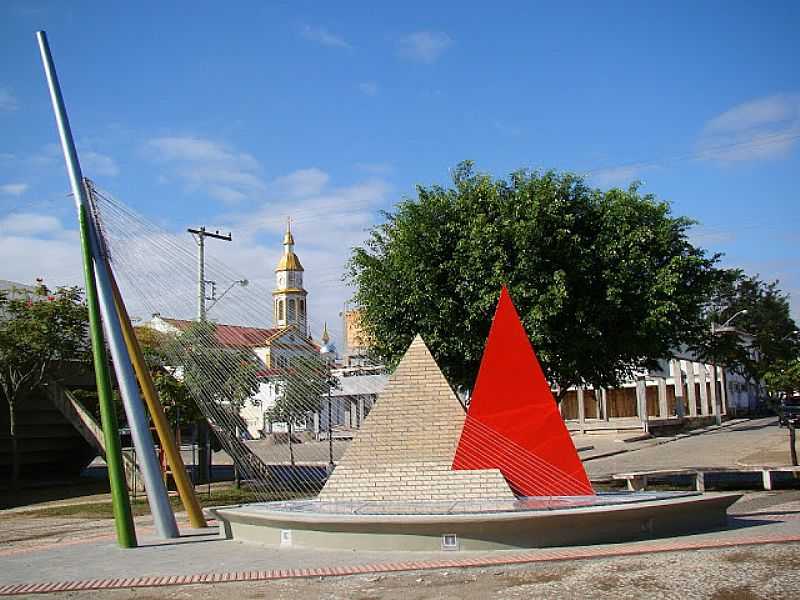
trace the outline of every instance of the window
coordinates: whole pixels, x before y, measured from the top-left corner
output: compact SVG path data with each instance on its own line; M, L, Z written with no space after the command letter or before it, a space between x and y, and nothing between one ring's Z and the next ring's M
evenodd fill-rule
M304 316L305 312L305 301L301 299L300 301L299 299L299 313L301 318Z
M290 299L289 301L288 299L288 320L292 321L296 319L296 306L295 301L294 299Z
M284 301L279 299L278 304L278 320L282 320L281 321L285 319L284 312Z

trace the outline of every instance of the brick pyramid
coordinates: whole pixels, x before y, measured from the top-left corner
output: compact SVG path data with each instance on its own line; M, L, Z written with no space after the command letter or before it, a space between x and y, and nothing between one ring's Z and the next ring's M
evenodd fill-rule
M514 495L498 469L452 471L452 463L465 419L464 410L445 379L421 337L417 335L413 341L334 471L319 495L319 500L332 501L393 500L398 501L475 499L482 498L514 499Z
M503 287L487 341L463 430L453 464L453 469L499 468L514 491L520 496L581 495L594 495L592 488L568 431L562 419L548 383L507 290Z

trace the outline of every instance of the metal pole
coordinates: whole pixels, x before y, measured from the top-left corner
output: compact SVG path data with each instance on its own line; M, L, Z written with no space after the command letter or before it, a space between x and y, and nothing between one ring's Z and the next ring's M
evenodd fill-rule
M714 403L713 410L715 418L715 422L717 426L720 426L722 422L721 405L721 390L718 394L717 387L717 381L718 377L717 370L716 358L713 358L711 363L713 375L712 376L712 383L713 399Z
M332 403L331 392L330 369L329 370L329 377L327 395L328 420L329 448L329 468L332 473L334 464L333 455L332 419Z
M114 301L110 270L100 247L100 239L90 219L89 228L95 256L101 258L95 262L95 276L98 283L98 294L100 301L100 310L124 407L127 415L134 447L139 458L147 497L158 533L162 538L175 538L180 536L161 473L161 469L156 453L147 415L141 399L131 359L124 341L121 324L118 318Z
M122 547L137 547L137 542L126 483L117 416L112 397L112 391L104 343L89 241L89 228L85 207L79 206L80 233L86 291L86 298L89 314L90 330L95 376L105 449L105 455L112 497L112 506L114 514L118 544Z
M174 478L179 495L186 510L192 527L203 528L207 525L193 487L188 477L184 463L168 422L138 341L132 326L124 303L112 273L111 282L118 314L122 326L125 343L133 360L133 365L141 387L143 395Z
M99 240L91 219L87 219L88 238L94 261L94 275L97 286L98 303L117 378L131 431L134 444L141 461L146 491L157 530L164 537L178 537L178 532L165 487L161 478L153 443L131 365L130 359L123 341L119 322L116 317L107 264L100 252ZM82 206L90 214L91 208L83 183L82 175L54 65L45 33L41 31L36 33L47 81L72 191L79 214Z
M207 311L205 301L206 301L204 263L204 241L206 237L228 241L232 241L232 236L230 233L226 234L220 234L219 231L211 232L207 231L205 227L202 226L197 229L190 228L186 230L195 237L198 247L197 282L197 318L200 322L206 320Z

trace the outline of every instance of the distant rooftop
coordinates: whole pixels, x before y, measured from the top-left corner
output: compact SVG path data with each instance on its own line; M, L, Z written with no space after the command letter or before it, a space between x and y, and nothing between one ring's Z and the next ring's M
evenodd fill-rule
M281 329L275 328L259 328L225 324L213 323L215 327L215 334L217 343L221 346L242 348L243 347L251 348L264 347L268 339L281 331ZM195 321L170 318L158 316L158 318L181 331L186 331Z

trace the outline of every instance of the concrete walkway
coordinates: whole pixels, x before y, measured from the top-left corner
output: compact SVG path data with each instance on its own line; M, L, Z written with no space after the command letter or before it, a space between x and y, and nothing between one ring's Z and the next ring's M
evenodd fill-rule
M740 421L720 428L713 426L702 431L663 438L652 438L631 443L626 452L603 457L583 457L586 469L591 479L607 478L614 474L628 471L712 467L733 467L745 465L772 466L783 466L789 464L788 436L785 429L778 428L776 417ZM629 446L623 442L610 442L618 446ZM587 439L595 436L581 436L580 443ZM606 448L611 443L603 439Z
M749 544L800 543L800 492L762 493L747 494L735 507L727 528L710 533L630 543L520 551L427 553L322 551L305 549L271 549L220 539L214 527L203 531L181 529L184 533L180 539L167 542L156 539L149 525L143 523L139 528L142 545L136 549L123 550L117 547L110 531L88 538L66 538L60 542L17 547L8 545L0 551L0 595L210 583L324 576L571 560L709 548L736 547Z

